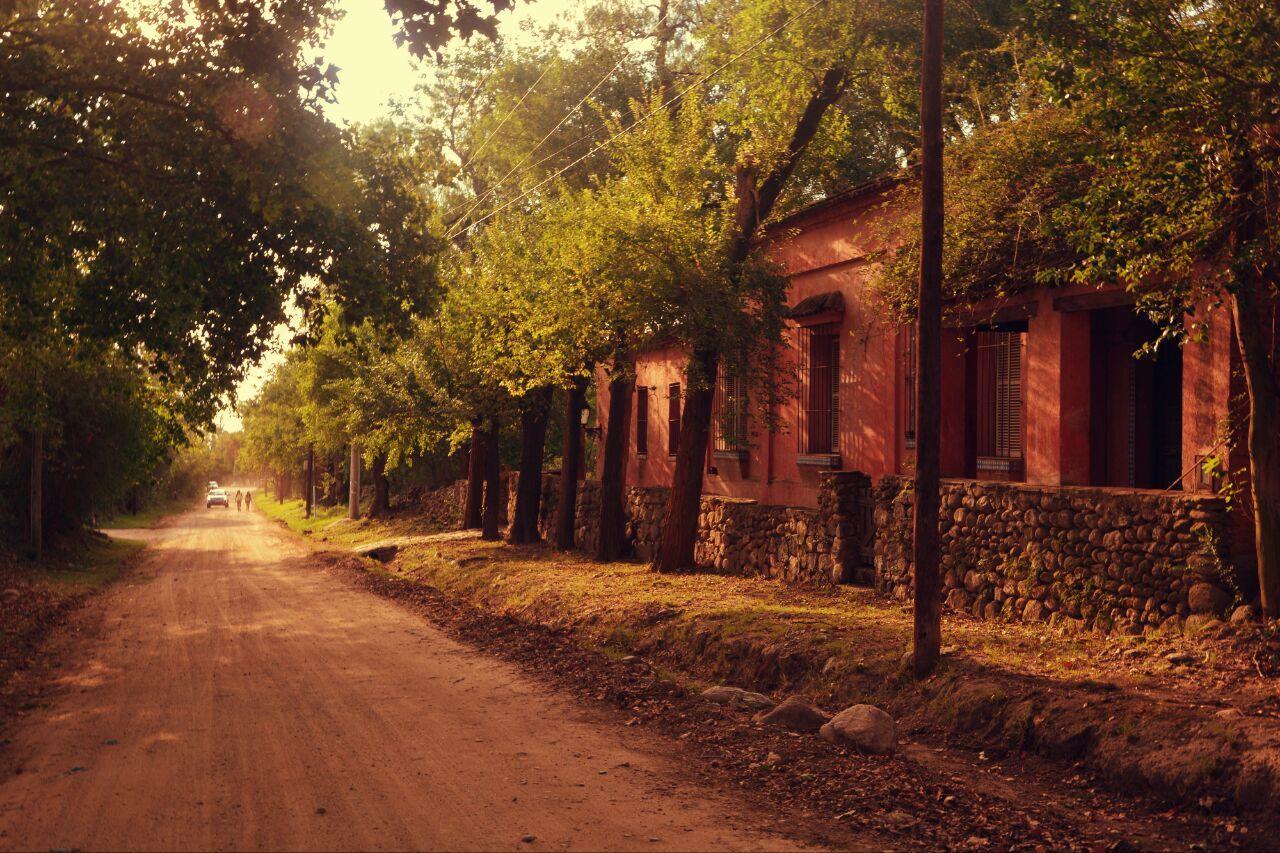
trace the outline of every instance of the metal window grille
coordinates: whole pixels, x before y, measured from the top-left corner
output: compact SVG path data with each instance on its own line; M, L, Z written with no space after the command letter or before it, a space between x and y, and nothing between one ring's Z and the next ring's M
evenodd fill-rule
M668 388L668 454L674 457L678 453L681 422L681 387L679 383L671 383Z
M977 334L977 456L1006 459L1021 459L1023 455L1023 375L1022 366L1025 335L1021 332L981 331Z
M798 393L800 420L798 433L801 454L833 454L839 452L839 329L833 323L810 327L801 327L798 331Z
M716 429L714 450L721 452L738 452L746 449L748 442L747 405L746 384L742 377L729 372L723 372L718 378L715 392L714 405Z
M636 394L636 454L648 454L648 439L649 417L648 407L649 397L649 389L645 387L638 387Z

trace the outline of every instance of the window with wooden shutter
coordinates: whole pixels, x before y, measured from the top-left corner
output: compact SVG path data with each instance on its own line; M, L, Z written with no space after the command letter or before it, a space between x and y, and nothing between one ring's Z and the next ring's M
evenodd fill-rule
M980 478L984 473L1011 478L1020 478L1024 447L1023 420L1023 356L1025 333L1018 331L979 331L976 335L977 356L976 389L977 468Z
M840 351L838 326L829 324L799 328L799 368L798 385L800 410L799 449L802 455L833 455L839 453L839 379Z
M745 382L741 376L728 371L722 371L718 379L715 393L714 406L716 428L714 449L716 453L733 454L741 454L745 452L748 443L747 420L747 403Z
M668 388L668 452L670 456L676 456L678 452L681 423L681 387L679 383L671 383Z
M649 401L649 389L645 387L638 387L636 393L636 451L638 455L646 455L648 451L647 445L649 421L648 405Z

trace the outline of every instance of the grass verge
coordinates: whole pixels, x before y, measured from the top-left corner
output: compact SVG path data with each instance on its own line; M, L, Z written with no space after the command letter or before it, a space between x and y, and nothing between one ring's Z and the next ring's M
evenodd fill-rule
M162 518L182 512L196 505L195 498L178 498L155 505L137 513L116 515L104 521L101 526L110 529L134 529L154 527Z
M264 492L260 492L254 495L254 504L268 517L296 532L310 536L318 535L336 522L345 518L346 506L336 506L332 507L318 506L311 519L306 517L304 500L300 498L282 501L278 501Z
M404 547L389 566L368 561L368 570L388 571L494 614L568 634L581 644L614 656L641 655L659 668L696 683L727 683L780 696L796 694L833 712L853 703L873 703L891 712L909 736L921 742L969 747L990 757L1029 752L1089 769L1113 787L1207 808L1255 809L1280 793L1280 775L1270 768L1280 734L1272 707L1253 704L1239 682L1243 665L1231 638L1117 637L1065 632L1043 625L976 620L961 613L945 617L945 655L936 675L921 683L912 679L903 662L912 634L910 607L869 590L851 587L804 589L769 580L701 574L657 575L635 561L600 564L542 546L518 547L450 535ZM334 530L334 541L348 546L402 532L383 524L363 529L351 522ZM1275 703L1273 683L1261 685ZM1257 648L1256 636L1240 648Z

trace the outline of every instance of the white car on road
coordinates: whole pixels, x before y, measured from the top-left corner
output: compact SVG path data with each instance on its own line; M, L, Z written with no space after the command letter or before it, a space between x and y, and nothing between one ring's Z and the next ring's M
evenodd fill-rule
M214 488L207 493L206 502L206 508L210 508L221 505L224 508L229 508L229 499L226 491L218 488Z

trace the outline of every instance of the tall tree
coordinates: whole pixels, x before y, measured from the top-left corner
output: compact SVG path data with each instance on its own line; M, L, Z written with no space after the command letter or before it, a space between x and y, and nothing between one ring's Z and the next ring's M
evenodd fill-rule
M345 180L339 135L319 111L333 84L333 70L310 60L333 11L325 1L268 9L258 2L225 6L180 2L135 8L105 0L76 3L18 0L0 12L0 348L29 353L18 362L39 363L34 354L68 339L85 345L62 350L71 356L109 349L133 360L137 369L176 390L171 404L190 424L204 423L242 375L244 362L260 355L289 295L306 295L305 279L322 268L342 218L330 201ZM0 452L20 434L35 436L49 450L51 398L9 410L11 382L25 381L12 372L0 380Z

